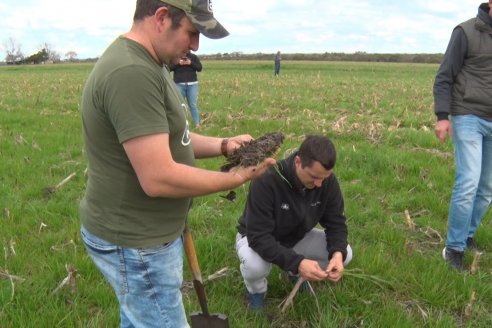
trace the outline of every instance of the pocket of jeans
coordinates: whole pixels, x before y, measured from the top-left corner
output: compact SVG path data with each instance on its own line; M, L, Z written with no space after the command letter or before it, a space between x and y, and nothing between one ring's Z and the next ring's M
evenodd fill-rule
M113 252L117 250L117 246L98 237L92 234L82 227L81 229L81 233L82 239L86 246L98 252Z
M143 256L149 255L153 255L161 252L165 250L170 247L170 245L177 241L170 241L172 242L165 243L160 245L142 248L138 248L138 252Z

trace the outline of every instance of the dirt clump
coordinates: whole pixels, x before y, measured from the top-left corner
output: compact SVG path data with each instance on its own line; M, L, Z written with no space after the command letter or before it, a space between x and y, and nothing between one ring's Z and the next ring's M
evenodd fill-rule
M239 166L245 167L257 165L265 159L269 157L274 157L280 149L280 147L284 140L284 135L280 132L274 132L270 133L267 133L260 137L252 140L235 149L227 158L226 163L221 167L221 171L226 172L234 167Z

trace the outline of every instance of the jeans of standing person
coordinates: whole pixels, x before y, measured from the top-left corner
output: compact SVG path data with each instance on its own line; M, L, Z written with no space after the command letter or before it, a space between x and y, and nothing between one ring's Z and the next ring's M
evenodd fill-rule
M267 262L259 255L255 251L249 247L247 237L238 233L236 236L236 250L240 263L240 269L247 291L252 294L263 293L267 292L267 278L272 268L272 263ZM304 255L305 258L318 261L321 268L327 268L329 255L326 248L326 236L323 230L315 228L306 234L303 239L298 242L293 248L296 253ZM352 250L349 244L347 247L347 256L344 262L345 267L352 259Z
M189 327L182 301L182 295L180 289L183 277L183 258L182 253L183 245L181 237L169 244L153 247L136 249L120 247L99 238L90 233L82 225L81 230L82 239L89 255L116 293L120 306L120 327L159 327L178 328Z
M178 83L176 84L182 95L185 100L187 100L192 117L193 124L195 127L200 124L199 112L198 107L198 94L199 90L198 86L198 82L192 82L188 83Z
M452 138L455 150L456 173L450 205L446 247L458 251L465 251L467 238L473 236L488 208L492 200L492 122L480 118L474 115L451 116L452 128Z
M279 60L278 63L276 60L275 65L275 70L274 74L275 76L279 76L280 72L280 64Z

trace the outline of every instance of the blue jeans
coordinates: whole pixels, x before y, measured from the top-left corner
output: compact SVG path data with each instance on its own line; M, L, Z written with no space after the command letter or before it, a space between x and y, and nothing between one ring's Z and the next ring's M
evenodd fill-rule
M463 252L466 248L466 239L473 236L488 208L492 200L492 123L473 115L460 115L451 117L453 132L453 140L455 151L456 173L450 207L446 247Z
M280 74L280 62L275 61L275 68L274 75L277 76Z
M183 97L188 103L190 112L191 112L193 124L195 126L200 124L199 112L197 103L198 101L198 93L199 89L198 87L198 83L192 84L187 85L183 83L176 83L177 86Z
M82 239L89 255L116 293L120 306L120 327L174 327L178 328L189 327L185 313L180 289L183 277L183 259L182 252L183 246L181 238L165 245L140 249L125 248L110 243L93 235L82 226L81 231Z

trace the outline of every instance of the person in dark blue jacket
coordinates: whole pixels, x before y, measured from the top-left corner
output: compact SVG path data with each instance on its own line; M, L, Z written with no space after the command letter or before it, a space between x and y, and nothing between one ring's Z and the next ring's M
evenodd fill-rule
M181 58L178 63L174 65L170 65L170 70L174 71L173 78L184 99L187 101L192 117L193 124L195 128L200 128L200 118L198 106L198 97L199 89L197 72L202 72L202 65L197 55L193 54L190 50L186 55Z
M352 259L352 250L347 241L348 230L344 213L344 202L341 190L336 177L333 173L336 159L336 148L328 137L317 135L306 136L298 151L278 163L277 168L272 167L262 176L251 182L246 205L243 213L239 220L238 231L236 238L236 251L240 261L240 269L248 294L249 308L255 311L263 309L267 286L267 278L274 263L294 278L300 276L309 281L318 281L329 280L336 283L342 276L345 267ZM323 229L315 228L319 224Z
M280 74L281 62L281 54L278 50L275 56L274 63L275 68L274 69L274 74L277 78Z

